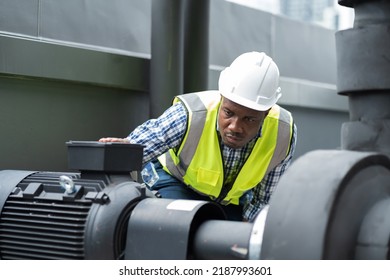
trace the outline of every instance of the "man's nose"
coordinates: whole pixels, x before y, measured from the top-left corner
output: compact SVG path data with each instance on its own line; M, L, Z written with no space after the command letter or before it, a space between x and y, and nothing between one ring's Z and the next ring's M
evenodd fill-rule
M229 124L229 128L232 132L241 133L243 129L242 130L242 126L241 122L238 117L234 117L232 118L231 119Z

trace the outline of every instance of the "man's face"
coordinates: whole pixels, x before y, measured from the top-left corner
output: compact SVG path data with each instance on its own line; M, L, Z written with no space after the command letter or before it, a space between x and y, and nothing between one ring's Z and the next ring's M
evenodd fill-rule
M244 107L225 98L222 98L221 105L218 115L218 125L222 140L224 144L232 148L241 148L256 136L268 112L269 111L258 111L245 107Z

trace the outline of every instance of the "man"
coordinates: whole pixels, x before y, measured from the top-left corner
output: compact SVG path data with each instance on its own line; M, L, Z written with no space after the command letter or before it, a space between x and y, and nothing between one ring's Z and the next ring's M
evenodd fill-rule
M152 162L146 167L156 169L158 181L151 183L146 182L152 190L157 190L163 198L210 200L221 204L227 214L227 219L253 221L262 208L267 204L280 178L291 162L296 142L296 128L290 113L276 104L281 95L279 84L279 69L266 53L248 52L239 56L220 74L218 91L207 91L180 95L175 98L172 106L165 111L159 118L149 120L135 129L127 138L101 138L100 142L130 142L144 145L144 164Z

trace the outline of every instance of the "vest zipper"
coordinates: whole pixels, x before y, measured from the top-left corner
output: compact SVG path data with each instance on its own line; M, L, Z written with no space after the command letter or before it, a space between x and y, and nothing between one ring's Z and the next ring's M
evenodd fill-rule
M218 203L221 203L227 195L232 188L233 186L233 184L229 183L231 184L225 185L224 183L226 176L225 164L225 160L223 154L221 146L222 138L221 138L219 130L217 130L218 141L219 145L219 150L221 155L222 161L223 179L222 181L223 183L220 193L216 199L214 200Z
M219 195L215 201L218 203L221 203L227 195L232 188L233 184L228 184L230 185L225 185L223 186Z

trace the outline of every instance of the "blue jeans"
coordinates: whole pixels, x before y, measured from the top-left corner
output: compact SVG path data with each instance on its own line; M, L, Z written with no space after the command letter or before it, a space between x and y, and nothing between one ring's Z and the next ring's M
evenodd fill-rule
M197 193L175 178L163 170L161 165L158 161L153 163L159 177L158 181L149 189L156 191L160 194L162 198L177 199L202 200L205 201L212 201L209 197ZM238 205L221 205L226 215L228 220L242 221L242 206Z

